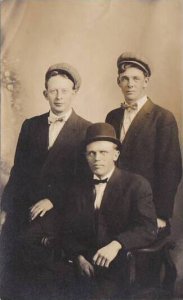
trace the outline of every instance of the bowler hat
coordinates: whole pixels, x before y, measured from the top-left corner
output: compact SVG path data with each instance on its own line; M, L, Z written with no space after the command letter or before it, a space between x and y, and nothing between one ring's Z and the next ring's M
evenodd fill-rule
M117 139L115 131L112 125L111 125L107 123L95 123L88 127L86 134L85 142L85 146L93 142L98 141L109 141L115 144L120 148L121 144L119 140Z
M135 54L129 52L125 52L120 55L117 61L118 73L118 74L122 73L125 69L125 66L128 64L130 64L139 69L143 71L144 74L148 77L152 76L151 75L151 70L149 66L146 62L144 58L138 57L134 55Z
M66 63L57 63L59 64L55 64L49 67L46 73L45 77L45 81L46 83L49 79L49 78L53 76L54 71L57 72L59 73L57 74L64 74L74 83L74 87L77 91L80 87L81 83L81 78L77 70L72 66Z

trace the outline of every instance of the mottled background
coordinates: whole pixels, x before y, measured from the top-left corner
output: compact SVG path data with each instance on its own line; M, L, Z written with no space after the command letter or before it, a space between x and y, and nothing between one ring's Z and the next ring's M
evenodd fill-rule
M13 163L14 152L21 124L24 119L47 111L48 107L42 93L44 86L44 75L49 65L59 62L67 62L73 64L81 74L82 80L82 85L74 105L76 111L85 118L92 121L104 121L106 114L112 109L119 106L122 96L116 82L117 71L116 62L117 57L124 51L133 51L147 58L152 68L152 76L147 95L156 103L174 112L179 127L181 146L183 141L181 134L183 130L182 114L183 110L183 26L182 22L183 16L183 0L177 0L31 0L3 0L1 4L1 126L1 193L8 178L10 169ZM172 253L178 269L178 277L176 287L178 300L183 297L183 185L181 183L176 198L174 216L172 221L173 229L173 235L177 242L176 248Z

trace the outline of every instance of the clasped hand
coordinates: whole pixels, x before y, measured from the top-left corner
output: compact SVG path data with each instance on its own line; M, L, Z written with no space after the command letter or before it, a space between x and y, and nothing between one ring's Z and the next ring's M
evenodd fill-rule
M47 211L48 211L53 208L53 206L52 202L48 199L42 199L30 208L30 215L31 221L35 219L38 215L41 217L43 217Z

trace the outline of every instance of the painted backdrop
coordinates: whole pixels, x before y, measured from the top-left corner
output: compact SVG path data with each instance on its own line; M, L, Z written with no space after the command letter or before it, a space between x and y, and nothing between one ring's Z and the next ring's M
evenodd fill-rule
M1 4L1 134L1 192L8 178L10 169L13 163L14 152L21 124L24 119L48 111L48 106L43 96L44 82L44 76L49 65L59 62L67 62L74 65L82 76L82 85L74 105L75 110L82 116L91 121L104 121L106 114L112 109L119 106L122 100L122 96L116 82L117 72L116 61L118 56L125 51L132 51L147 58L152 68L152 76L148 92L149 97L156 103L172 111L176 118L179 126L181 145L183 140L183 124L182 120L183 106L183 28L182 24L183 14L183 0L178 0L31 0L3 0ZM183 261L182 257L183 239L181 233L183 229L183 188L181 185L176 198L175 211L173 221L173 232L178 242L177 247L173 254L178 268L177 293L181 295L181 284L183 284Z

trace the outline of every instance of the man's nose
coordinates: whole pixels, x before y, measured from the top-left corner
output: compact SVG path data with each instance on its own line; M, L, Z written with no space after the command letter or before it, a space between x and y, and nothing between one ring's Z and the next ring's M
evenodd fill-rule
M100 152L96 152L95 155L95 160L100 160L101 159L101 155Z
M133 81L134 80L130 79L128 81L128 87L132 87L133 85Z
M57 97L58 99L62 98L63 94L61 90L57 90Z

